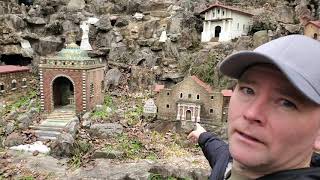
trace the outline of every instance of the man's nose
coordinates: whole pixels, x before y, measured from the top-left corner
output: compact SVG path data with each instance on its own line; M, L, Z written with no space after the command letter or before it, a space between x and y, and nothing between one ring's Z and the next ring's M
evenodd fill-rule
M243 114L245 119L250 121L252 123L257 123L261 125L263 125L266 119L267 111L267 103L268 105L267 97L259 96L261 97L257 97L250 102L249 103L247 106L247 107Z

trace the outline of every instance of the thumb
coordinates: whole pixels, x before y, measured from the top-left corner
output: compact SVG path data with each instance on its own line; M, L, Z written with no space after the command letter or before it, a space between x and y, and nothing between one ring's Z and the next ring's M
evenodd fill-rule
M189 132L189 136L188 134L187 139L189 139L193 136L194 132L193 130L190 134Z
M196 128L197 130L203 128L199 123L196 123Z

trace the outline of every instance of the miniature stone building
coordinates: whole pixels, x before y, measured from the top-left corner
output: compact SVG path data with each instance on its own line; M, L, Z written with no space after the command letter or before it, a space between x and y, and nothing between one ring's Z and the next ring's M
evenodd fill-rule
M24 66L4 65L0 67L0 97L6 95L18 92L21 92L26 90L30 84L29 83L32 77L32 75L29 68L25 66Z
M304 30L304 35L308 36L314 39L318 40L320 39L319 35L320 37L320 20L316 21L310 21L305 25Z
M231 90L226 89L221 91L223 97L222 110L222 114L221 121L223 122L227 122L228 112L228 110L230 99L232 95L233 91Z
M216 41L222 42L225 41L230 41L230 40L243 35L247 35L247 34L251 27L252 23L252 16L254 15L234 8L218 4L214 4L209 7L201 12L200 14L204 15L204 20L203 31L201 35L201 42Z
M93 109L98 104L102 104L103 100L104 81L104 66L99 60L90 58L86 51L80 49L78 45L74 43L69 43L67 47L58 52L57 56L41 59L41 62L39 66L41 99L41 109L48 113L52 112L54 108L68 105L75 108L76 113L81 113Z
M222 96L221 92L212 90L211 87L199 79L195 76L189 76L182 81L175 85L170 89L164 88L164 86L159 85L155 87L155 91L158 92L156 99L156 104L158 108L157 117L159 119L173 121L187 121L198 122L208 124L216 124L221 122L222 106Z

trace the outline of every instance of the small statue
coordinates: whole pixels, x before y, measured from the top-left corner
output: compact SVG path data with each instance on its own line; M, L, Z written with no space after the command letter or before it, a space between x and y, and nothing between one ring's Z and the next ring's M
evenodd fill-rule
M92 48L89 42L89 26L86 21L83 21L81 25L80 26L81 30L82 28L82 37L80 47L80 49L85 50L92 50Z

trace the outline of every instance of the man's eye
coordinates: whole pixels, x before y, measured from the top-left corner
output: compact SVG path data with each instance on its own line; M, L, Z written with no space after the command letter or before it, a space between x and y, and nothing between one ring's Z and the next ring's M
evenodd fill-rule
M288 108L293 109L297 109L297 106L292 102L288 100L284 99L280 101L280 104L285 107Z
M240 87L240 90L245 94L249 95L253 95L254 94L254 90L248 87Z

